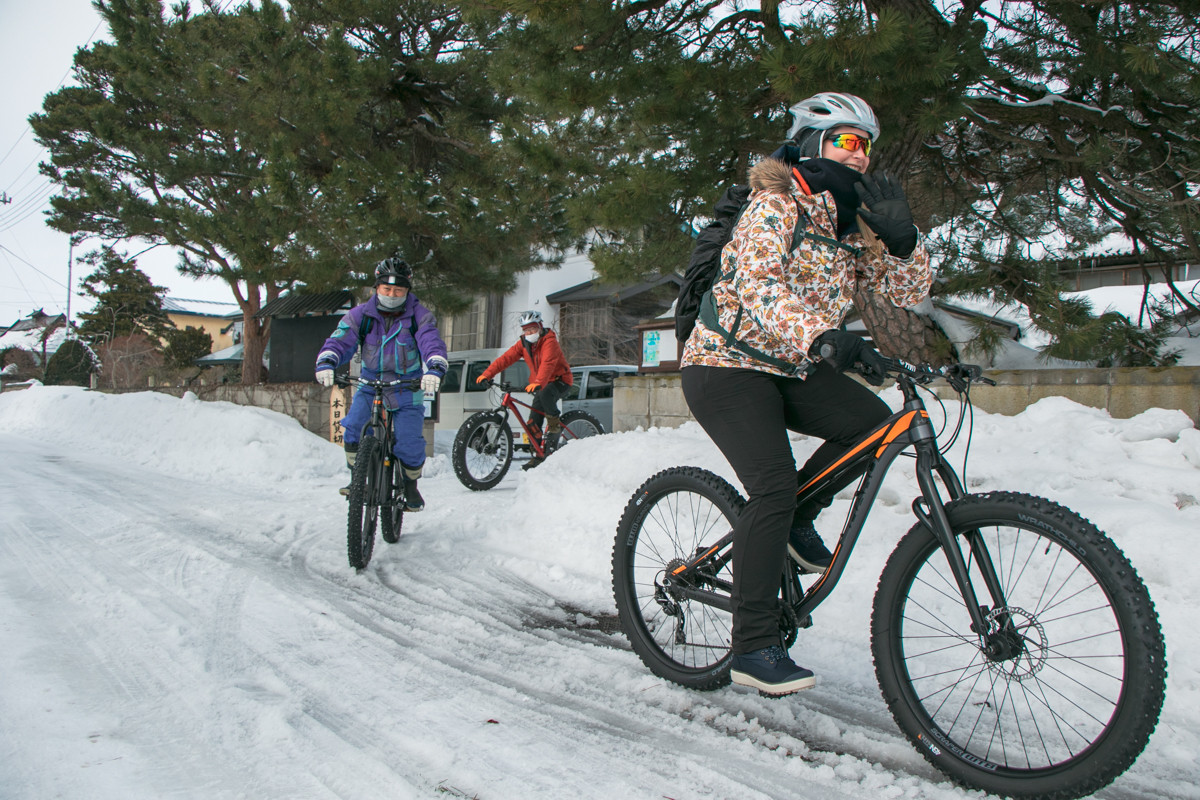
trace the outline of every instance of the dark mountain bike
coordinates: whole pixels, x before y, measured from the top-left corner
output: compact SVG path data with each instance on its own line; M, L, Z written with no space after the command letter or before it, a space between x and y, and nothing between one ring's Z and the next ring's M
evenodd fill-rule
M898 455L912 449L921 494L911 505L918 522L902 537L880 575L871 616L871 646L878 682L896 723L926 759L961 785L1011 797L1074 798L1096 792L1125 771L1143 750L1158 720L1164 699L1166 668L1163 636L1152 601L1132 565L1108 537L1080 515L1046 499L1010 491L968 494L944 456L963 428L972 382L986 381L977 366L959 365L937 370L885 359L903 394L905 405L797 493L803 500L847 471L865 467L828 570L811 574L790 559L782 566L779 617L781 642L789 647L843 574L886 473ZM613 590L621 624L635 651L654 674L693 689L714 689L730 683L732 527L745 502L736 489L715 474L694 466L663 470L645 482L628 502L618 526L613 556ZM938 377L947 380L963 400L955 429L942 447L918 391Z
M391 449L394 441L393 419L384 400L387 390L406 389L417 391L420 387L420 380L397 380L389 381L339 378L337 382L343 386L354 384L374 390L371 416L363 427L350 485L347 536L347 553L350 566L358 570L365 569L373 553L375 533L377 526L385 542L397 543L401 534L404 511L403 486L403 468Z
M539 458L545 458L548 454L543 441L521 413L520 407L532 410L531 405L515 398L512 393L520 387L488 380L487 385L500 387L504 394L496 409L475 413L459 427L452 449L452 462L456 476L465 487L477 491L487 490L499 484L511 465L515 450L524 450ZM562 433L558 447L564 446L571 441L605 433L603 426L595 416L583 410L572 410L561 414ZM527 442L514 445L514 435L508 420L510 414L515 418Z

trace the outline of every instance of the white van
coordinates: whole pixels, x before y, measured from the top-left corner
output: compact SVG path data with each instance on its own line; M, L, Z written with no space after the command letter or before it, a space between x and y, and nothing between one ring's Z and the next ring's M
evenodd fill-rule
M469 416L479 411L491 409L499 403L502 393L499 389L477 384L476 380L504 350L496 348L457 351L448 353L448 369L437 394L435 431L455 432ZM528 375L528 367L521 361L502 372L501 379L509 383L526 385L520 374Z
M451 351L448 355L449 367L437 397L438 411L435 432L449 432L451 437L469 416L479 411L496 408L503 393L497 388L488 388L475 382L491 363L505 351L499 348ZM613 429L613 383L619 375L636 373L638 367L630 365L591 365L572 368L573 385L561 404L563 412L578 409L594 414L607 433ZM523 359L502 371L501 381L513 386L523 387L528 384L529 369ZM529 403L530 397L523 392L518 392L519 399Z

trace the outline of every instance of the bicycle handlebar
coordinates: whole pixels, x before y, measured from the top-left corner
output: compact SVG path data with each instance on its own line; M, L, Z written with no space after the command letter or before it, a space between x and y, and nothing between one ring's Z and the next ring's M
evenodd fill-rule
M888 373L904 377L915 383L926 384L938 378L945 379L956 392L962 393L973 383L981 383L989 385L997 385L994 380L984 377L980 365L957 363L935 368L928 364L911 364L902 360L880 356Z
M390 381L364 379L360 377L356 378L335 375L335 384L345 387L354 384L379 390L393 388L406 388L415 391L419 389L421 384L421 379L398 379Z

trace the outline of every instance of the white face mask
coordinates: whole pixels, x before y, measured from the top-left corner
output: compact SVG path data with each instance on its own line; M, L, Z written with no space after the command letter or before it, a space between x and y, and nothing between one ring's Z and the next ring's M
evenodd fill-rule
M523 334L523 338L530 343L536 343L540 336L540 331L535 331L537 332L527 334Z
M378 293L377 298L377 304L379 308L388 311L395 311L403 308L407 298L407 295L401 297L397 296L386 296Z

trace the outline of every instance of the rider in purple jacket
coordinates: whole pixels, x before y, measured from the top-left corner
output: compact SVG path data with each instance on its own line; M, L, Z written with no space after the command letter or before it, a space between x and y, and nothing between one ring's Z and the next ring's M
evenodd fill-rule
M438 331L434 314L410 294L412 270L402 258L387 258L378 265L375 272L376 295L348 312L322 347L316 362L316 380L326 387L333 386L335 369L348 363L361 345L362 377L369 380L420 379L421 390L416 392L406 388L388 390L385 401L393 417L395 436L393 451L403 468L405 511L421 511L425 505L416 486L425 460L425 441L423 437L424 396L435 394L448 367L447 348ZM363 426L369 419L375 390L363 387L356 392L349 411L341 421L347 464L353 469ZM347 495L349 486L340 491Z

